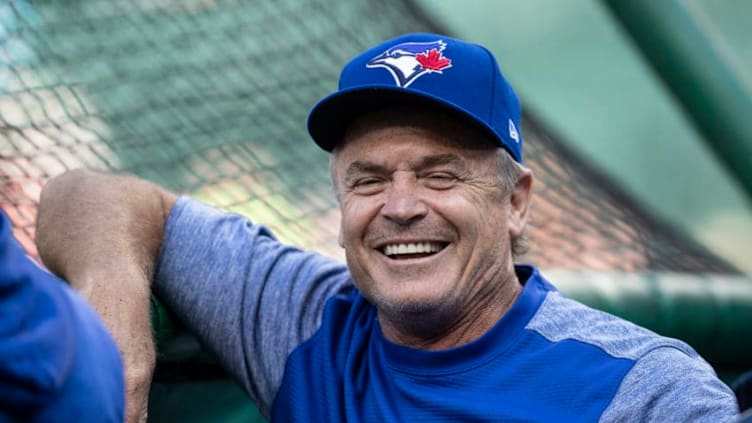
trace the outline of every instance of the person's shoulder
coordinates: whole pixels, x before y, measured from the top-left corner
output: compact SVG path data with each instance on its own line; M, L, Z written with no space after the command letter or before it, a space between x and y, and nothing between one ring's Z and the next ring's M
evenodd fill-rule
M116 346L102 322L88 303L63 281L44 270L28 257L12 235L9 221L0 210L0 410L12 414L22 412L40 421L81 421L95 417L100 421L122 421L124 406L124 387L122 377L122 363Z
M559 342L565 340L574 340L600 348L612 357L636 360L659 348L671 348L689 357L697 357L696 352L683 341L658 335L652 331L616 316L587 306L577 301L566 297L555 291L550 291L537 312L526 328L537 332L551 342Z
M614 359L632 362L622 379L611 403L602 416L601 421L686 421L698 416L705 421L728 421L738 413L732 392L716 375L712 367L687 344L680 340L659 335L645 328L611 314L592 308L552 290L546 293L546 297L526 328L535 332L554 343L571 340L598 348Z
M637 360L622 381L617 392L612 401L601 417L601 421L699 421L718 422L735 421L739 412L735 396L728 386L719 379L711 366L695 353L689 354L678 348L654 346Z

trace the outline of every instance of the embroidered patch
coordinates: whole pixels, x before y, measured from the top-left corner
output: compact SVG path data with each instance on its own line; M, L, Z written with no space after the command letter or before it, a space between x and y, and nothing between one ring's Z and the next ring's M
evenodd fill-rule
M447 43L441 40L431 42L409 42L396 45L370 60L365 66L369 68L385 68L390 72L398 86L405 88L422 76L431 73L441 73L452 66L452 60L442 55Z

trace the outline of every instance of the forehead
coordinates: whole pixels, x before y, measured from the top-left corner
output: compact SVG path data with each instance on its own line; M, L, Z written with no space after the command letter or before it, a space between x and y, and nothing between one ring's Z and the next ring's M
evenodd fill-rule
M335 161L340 156L349 156L356 153L371 155L374 161L389 151L410 149L433 150L440 152L452 151L461 156L474 155L480 151L487 152L495 149L499 146L473 126L462 121L453 115L435 110L427 110L404 108L391 108L365 114L353 122L348 128L341 143L335 150Z

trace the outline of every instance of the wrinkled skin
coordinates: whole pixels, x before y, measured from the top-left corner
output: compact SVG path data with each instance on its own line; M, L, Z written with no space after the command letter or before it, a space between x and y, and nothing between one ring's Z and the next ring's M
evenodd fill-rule
M353 125L335 152L333 171L342 213L340 237L354 281L365 297L378 308L382 331L391 341L419 348L445 348L471 342L493 326L516 299L521 289L513 268L510 239L521 233L526 221L532 176L526 170L511 193L500 187L497 176L496 146L477 140L477 134L446 116L396 110L367 115ZM392 254L407 249L409 243L422 248L409 254Z

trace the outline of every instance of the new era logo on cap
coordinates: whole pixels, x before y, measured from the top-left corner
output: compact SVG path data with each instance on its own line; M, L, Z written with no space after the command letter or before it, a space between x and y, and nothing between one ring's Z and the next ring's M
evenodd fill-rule
M520 142L518 133L515 125L511 118L508 122L509 124L509 135L514 141L518 143Z
M451 67L451 59L444 57L442 53L446 47L446 43L442 39L430 42L408 42L395 45L372 59L366 64L366 68L384 68L390 72L399 87L407 87L418 78L429 73L442 73L443 70Z
M442 35L422 33L404 35L380 44L359 54L346 64L340 75L338 91L321 100L310 112L308 122L309 132L316 143L325 151L332 151L342 139L346 129L354 120L366 113L380 109L399 106L430 110L437 109L450 113L467 124L477 127L510 153L516 161L522 162L522 135L519 130L521 114L520 104L512 88L503 76L493 55L482 46Z

